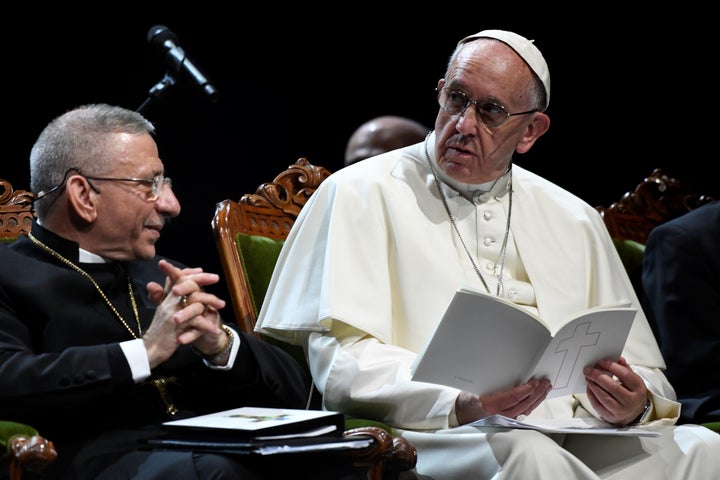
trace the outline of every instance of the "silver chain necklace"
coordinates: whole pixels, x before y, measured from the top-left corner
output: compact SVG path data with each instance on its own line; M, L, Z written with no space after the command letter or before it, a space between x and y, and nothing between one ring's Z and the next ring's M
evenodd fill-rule
M427 146L427 136L424 145L424 153L434 180L436 186L452 226L460 242L478 277L481 281L487 293L491 294L489 287L479 268L460 233L454 217L451 212L449 205L440 183L439 179L434 170L429 154ZM512 209L512 194L513 194L511 173L507 183L508 195L508 212L505 232L500 254L493 267L493 271L497 278L497 288L496 295L499 296L504 292L503 281L503 274L510 228L510 224Z

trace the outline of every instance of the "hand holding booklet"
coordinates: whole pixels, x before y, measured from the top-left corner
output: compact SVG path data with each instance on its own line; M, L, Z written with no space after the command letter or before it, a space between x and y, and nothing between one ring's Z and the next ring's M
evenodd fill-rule
M418 355L412 367L412 380L449 386L480 395L508 389L534 378L549 378L553 387L547 398L586 391L583 368L603 359L617 360L621 355L637 310L626 304L599 307L583 311L561 322L562 327L554 332L542 319L512 302L466 287L461 287L455 294L432 336Z

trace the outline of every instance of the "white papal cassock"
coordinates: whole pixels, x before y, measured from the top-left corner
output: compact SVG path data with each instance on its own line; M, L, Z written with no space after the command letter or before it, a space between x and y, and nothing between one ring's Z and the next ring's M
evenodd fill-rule
M592 306L629 302L638 309L623 355L649 387L653 405L648 427L664 432L660 438L583 435L549 436L534 431L481 429L456 425L453 409L458 389L410 381L410 367L459 285L485 289L468 257L468 251L494 294L508 212L510 196L502 183L487 186L489 192L474 192L470 186L456 186L465 194L441 184L461 236L454 231L436 186L425 151L434 163L434 133L425 142L369 159L337 171L323 182L302 210L282 250L255 329L305 347L315 383L323 395L324 408L389 423L418 448L418 476L435 479L546 479L574 478L653 479L720 478L720 435L698 426L673 426L681 408L662 371L664 362L625 270L597 210L571 193L514 164L511 171L512 193L511 225L503 267L502 296L531 310L551 324ZM545 400L529 418L596 415L584 394ZM477 368L503 368L495 363Z

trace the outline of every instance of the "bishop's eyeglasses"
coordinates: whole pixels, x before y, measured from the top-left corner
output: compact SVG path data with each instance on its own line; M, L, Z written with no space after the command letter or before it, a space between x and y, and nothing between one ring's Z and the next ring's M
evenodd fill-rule
M151 191L147 193L145 200L151 202L157 201L164 185L172 186L172 179L161 174L157 175L151 178L138 178L130 177L126 178L116 177L99 177L86 175L76 168L69 168L64 175L62 181L47 191L38 193L36 200L42 198L64 186L69 174L74 171L79 175L87 179L90 186L98 195L100 192L89 180L102 181L110 181L133 182L151 185Z
M503 106L489 101L473 100L464 92L457 90L451 90L447 88L437 89L438 95L438 102L441 108L452 115L462 115L473 103L478 119L486 126L492 128L500 128L510 117L530 114L540 111L536 109L514 113L508 113Z

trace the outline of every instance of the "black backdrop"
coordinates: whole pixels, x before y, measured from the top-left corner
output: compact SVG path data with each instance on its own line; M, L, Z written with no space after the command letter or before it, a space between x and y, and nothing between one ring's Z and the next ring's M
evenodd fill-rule
M220 91L220 101L211 104L198 88L182 79L144 113L157 125L160 153L183 207L182 215L164 231L158 252L221 273L210 225L216 202L251 191L300 157L333 170L341 168L345 142L357 125L378 114L408 115L432 127L437 108L433 90L458 39L486 28L510 29L534 39L549 63L552 78L551 129L530 152L517 158L518 163L556 182L595 205L611 203L658 167L708 193L720 193L708 171L714 134L699 128L716 115L706 103L717 88L704 92L714 62L703 52L702 31L695 26L704 14L655 11L653 22L630 18L627 13L587 5L583 14L569 10L560 18L515 7L491 14L477 4L437 5L434 10L414 13L411 21L381 10L366 13L331 8L313 13L309 6L293 8L259 4L246 14L239 5L219 7L208 2L185 9L154 6L135 10L124 4L104 12L39 9L29 14L6 18L6 29L0 35L4 48L5 148L0 175L20 188L29 184L27 158L34 139L49 120L66 110L83 103L106 102L137 109L166 71L163 57L145 40L150 27L161 23L177 34L179 45Z

